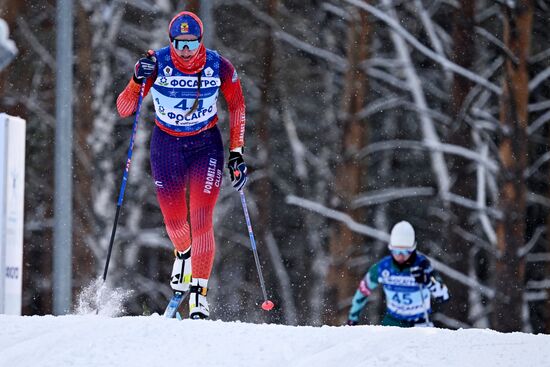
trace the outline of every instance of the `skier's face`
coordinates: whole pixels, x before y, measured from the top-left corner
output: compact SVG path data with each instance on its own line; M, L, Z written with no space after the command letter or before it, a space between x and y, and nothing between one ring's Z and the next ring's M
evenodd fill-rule
M397 263L402 264L406 262L410 257L412 254L412 252L404 251L391 251L391 254L393 258Z
M181 35L177 37L172 42L176 53L185 60L189 60L198 52L200 44L200 40L196 36L192 35ZM188 42L177 42L179 41L190 41Z

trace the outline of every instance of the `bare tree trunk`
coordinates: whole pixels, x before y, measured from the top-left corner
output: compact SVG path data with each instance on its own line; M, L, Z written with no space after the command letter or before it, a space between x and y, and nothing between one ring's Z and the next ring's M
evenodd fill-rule
M341 147L341 156L335 169L335 192L338 197L341 210L345 212L358 222L365 220L360 209L351 209L351 200L363 190L363 178L366 173L365 167L358 159L357 154L364 145L367 138L366 122L355 115L366 105L367 76L360 66L361 61L366 60L368 55L368 35L370 26L366 11L360 10L358 14L351 20L348 39L348 56L349 68L346 74L343 95L342 111L344 117L340 125L343 131ZM341 324L346 320L350 297L356 288L359 276L352 271L349 264L349 260L360 245L364 241L362 237L352 231L344 224L337 223L330 237L329 251L332 262L328 277L328 282L330 291L326 319L328 324Z
M107 252L109 238L112 229L115 205L113 201L120 183L120 167L122 160L112 159L112 145L116 140L116 136L113 132L120 126L121 119L117 115L113 97L118 92L113 89L114 75L112 71L112 55L107 51L114 48L114 40L119 31L124 10L121 6L113 6L113 16L106 22L101 15L105 9L105 5L88 2L82 5L87 12L87 17L93 30L89 46L93 53L93 64L94 86L91 90L92 95L91 106L92 111L90 115L91 131L88 135L86 140L90 147L94 159L90 164L90 173L93 177L92 186L92 207L95 219L94 235L89 237L88 246L96 259L95 274L102 274ZM118 251L114 251L109 269L110 279L116 274ZM127 144L119 144L118 150L126 152ZM122 232L122 220L117 230L117 235L119 239ZM105 158L110 150L109 158Z
M474 19L474 0L460 0L460 6L456 8L453 17L453 61L466 69L471 69L474 59ZM472 227L469 223L469 217L473 213L462 205L451 204L451 219L448 232L447 264L463 274L469 274L469 255L470 243L459 234L459 228L472 233ZM473 146L469 129L461 114L463 110L465 98L473 86L471 81L458 74L454 74L452 89L451 107L454 120L454 130L450 138L450 143L459 146L469 149ZM475 186L475 168L471 162L463 157L455 156L452 160L452 173L456 178L453 190L454 194L470 199L476 193ZM468 291L454 293L446 315L462 323L468 322L469 304ZM461 285L457 280L447 279L449 289L460 289Z
M271 30L268 28L263 45L263 67L261 75L261 92L259 117L256 124L259 145L262 147L259 151L259 157L261 168L265 170L267 174L256 182L254 185L262 199L258 203L260 218L261 228L266 229L270 227L271 207L271 197L272 187L270 177L270 131L269 131L272 96L275 89L273 86L273 62L275 55L275 48L274 41ZM278 0L269 0L267 7L268 13L271 17L275 16ZM266 233L264 232L262 238Z
M8 23L9 27L14 25L14 21L19 12L20 9L24 2L17 0L0 0L0 17L4 19Z
M492 327L500 331L522 331L522 312L525 269L524 260L518 254L518 250L523 246L525 238L526 183L524 177L527 161L527 126L528 112L527 108L529 96L528 85L529 79L527 61L530 49L533 8L532 0L521 0L515 2L515 8L503 5L504 37L505 45L517 59L506 58L503 91L500 103L500 119L502 127L502 138L499 148L499 152L502 163L502 169L500 195L500 208L505 217L497 224L497 234L498 256L496 262L495 287L497 292L493 306Z
M52 207L53 177L49 172L53 172L53 146L51 142L53 138L54 114L54 93L48 93L54 90L54 76L52 66L45 65L35 45L30 40L36 40L35 34L27 35L21 25L39 29L46 34L54 32L52 22L38 26L36 18L37 8L25 6L25 2L14 0L0 0L0 15L8 24L11 38L16 42L19 53L15 60L0 74L0 111L24 118L27 122L27 137L37 136L41 139L27 139L26 149L24 246L23 287L23 314L47 314L52 312L52 292L51 285L52 263L52 222L53 211ZM46 50L53 49L55 37L41 45ZM51 55L41 55L46 58ZM40 85L40 90L35 89Z
M390 30L390 35L400 61L403 66L403 73L413 100L419 112L419 119L424 143L430 146L435 147L439 146L441 142L432 117L427 111L429 110L428 100L422 84L420 76L413 61L409 47L402 35L394 30ZM439 194L442 198L446 209L448 206L447 197L449 192L450 180L447 164L444 156L442 152L435 149L430 149L430 161L438 187ZM392 0L383 0L382 2L388 9L388 15L397 22L400 21Z
M277 281L281 297L277 301L282 307L278 308L283 314L275 316L287 324L296 324L298 320L295 303L291 289L291 283L285 268L282 264L282 257L273 233L273 188L271 183L273 172L271 150L271 137L270 127L272 120L270 115L276 108L274 104L274 96L278 89L274 86L274 62L276 55L275 42L271 29L268 29L265 37L261 78L262 84L260 89L261 93L259 118L256 122L258 138L258 142L260 146L259 157L261 167L267 174L256 181L254 187L262 200L258 200L259 222L258 228L264 243L269 251L274 271L269 272L272 276L268 277L266 281ZM267 14L274 20L277 16L277 8L280 0L269 0L267 4Z
M369 306L367 307L365 312L367 320L373 324L379 324L384 316L386 307L384 292L374 292L369 298L368 302ZM373 221L377 229L383 232L387 232L391 228L395 221L391 216L390 205L385 203L378 206L373 216ZM392 165L395 153L389 150L382 153L381 162L378 169L380 180L382 182L387 182L391 180L392 170ZM399 113L388 113L385 123L385 128L388 139L392 139L397 137L398 133L397 118ZM373 242L372 251L369 252L374 259L379 259L388 254L387 241L378 240ZM364 267L362 271L366 272L368 268Z
M93 56L91 47L80 47L75 50L77 60L75 64L76 72L79 76L75 89L80 103L75 104L76 113L74 121L75 141L74 200L75 215L73 220L74 234L74 252L73 271L75 280L73 284L76 290L90 282L90 276L93 272L94 259L89 250L86 243L86 238L93 236L95 223L95 216L92 209L91 195L93 178L90 171L91 163L94 159L92 151L86 140L92 131L92 121L93 112L91 103L93 86L91 80L93 73L92 68ZM92 32L87 12L78 2L77 9L77 17L79 26L75 36L79 45L89 45L92 41Z

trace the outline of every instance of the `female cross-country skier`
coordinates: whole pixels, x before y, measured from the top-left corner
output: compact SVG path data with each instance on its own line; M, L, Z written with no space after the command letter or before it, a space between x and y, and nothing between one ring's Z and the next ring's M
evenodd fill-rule
M151 139L150 154L152 173L160 206L168 235L175 248L175 258L171 279L171 286L175 292L189 292L189 317L193 319L209 318L209 306L207 301L208 283L212 268L215 249L213 226L213 212L221 185L224 156L221 136L217 125L217 103L219 91L223 94L229 110L230 135L228 167L233 187L240 191L247 181L247 169L243 159L245 123L245 107L240 80L233 65L215 51L205 48L203 41L203 24L196 14L184 11L176 15L168 26L169 46L148 53L147 57L139 59L135 65L133 78L117 99L117 108L120 115L126 117L136 113L141 83L145 83L144 96L151 90L156 116Z
M428 319L431 312L431 297L440 302L446 302L449 298L448 289L436 276L428 258L416 250L415 232L411 224L405 221L396 224L392 229L390 236L389 249L392 256L387 256L372 266L361 281L353 299L348 318L348 325L358 325L360 313L367 304L367 299L378 285L382 285L386 300L386 312L381 325L390 326L411 327L416 326L434 326Z

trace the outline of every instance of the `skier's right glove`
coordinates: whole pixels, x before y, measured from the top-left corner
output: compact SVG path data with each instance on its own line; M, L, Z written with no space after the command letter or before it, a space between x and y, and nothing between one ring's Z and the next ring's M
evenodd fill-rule
M416 283L424 285L427 285L430 281L429 276L430 275L426 273L425 269L419 266L415 266L417 267L412 267L410 271L411 274L414 278Z
M155 72L156 66L156 60L152 51L149 51L146 57L139 59L136 63L134 69L134 81L140 83L144 80L151 76Z
M243 157L241 153L237 151L230 151L230 153L227 167L228 167L233 187L238 191L242 190L247 181L247 167L244 161Z
M347 325L350 326L354 326L358 325L358 321L353 320L349 319L348 318Z

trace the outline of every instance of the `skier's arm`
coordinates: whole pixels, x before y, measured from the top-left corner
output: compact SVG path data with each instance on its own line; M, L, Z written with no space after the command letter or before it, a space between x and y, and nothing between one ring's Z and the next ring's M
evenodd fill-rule
M430 291L432 298L437 302L445 302L450 299L448 289L444 283L441 280L434 270L428 258L425 258L418 267L411 269L411 273L415 278L416 282L423 285Z
M348 325L355 325L358 323L360 315L367 303L368 296L371 294L371 290L367 287L365 281L361 280L360 284L353 297L348 317Z
M245 104L241 84L236 71L232 64L226 59L220 56L220 66L221 90L227 103L228 111L229 109L230 131L230 151L236 151L242 154L242 149L244 146L244 140L245 124L246 120L245 115Z
M352 300L351 307L348 316L348 325L355 325L358 323L360 315L367 303L368 298L372 292L378 285L378 264L374 264L369 270L363 279L361 280Z
M117 111L121 117L127 117L135 113L137 109L138 101L140 90L141 84L137 83L132 78L126 87L120 94L117 99ZM147 79L144 92L144 98L148 93L148 92L151 87L152 83L152 79Z
M117 99L117 108L118 112L121 117L127 117L135 113L137 108L140 90L143 79L145 79L144 97L147 95L156 77L156 65L153 72L151 69L156 62L153 51L149 51L146 57L141 59L136 63L133 76L124 90L120 94ZM142 60L148 61L147 59L151 60L144 65L141 64ZM149 71L144 70L143 66L149 66Z

